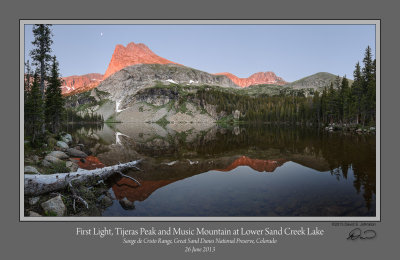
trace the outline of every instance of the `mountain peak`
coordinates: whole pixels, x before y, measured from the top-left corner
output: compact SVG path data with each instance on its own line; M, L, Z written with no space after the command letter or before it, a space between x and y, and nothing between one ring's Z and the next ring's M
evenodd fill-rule
M247 87L251 85L266 84L286 85L284 84L288 83L282 79L283 78L277 76L274 72L268 71L266 72L258 72L251 75L250 77L246 78L240 78L233 74L228 72L218 73L214 74L217 75L224 75L231 79L235 84L241 87Z
M139 43L129 42L126 47L120 44L116 46L110 62L108 67L104 75L104 79L108 77L118 71L128 66L139 64L178 64L168 60L157 55L149 49L144 43Z

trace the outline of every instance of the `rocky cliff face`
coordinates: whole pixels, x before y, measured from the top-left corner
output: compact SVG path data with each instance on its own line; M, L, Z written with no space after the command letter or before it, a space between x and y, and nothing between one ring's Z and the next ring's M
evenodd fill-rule
M62 78L63 82L62 89L62 93L64 94L87 91L88 90L95 87L100 83L103 78L103 75L98 73L89 73L91 74L87 74L79 76L76 75Z
M222 73L218 73L214 75L224 75L228 77L237 85L241 87L247 87L252 85L267 84L284 85L288 83L282 79L283 78L277 76L274 72L259 72L254 74L247 78L240 78L228 72L224 72Z
M126 67L137 64L178 64L168 60L159 56L154 53L145 45L141 43L137 44L131 42L125 47L122 45L118 45L116 46L110 62L108 67L104 75L104 80L116 72Z
M63 78L66 82L63 88L63 94L70 95L87 91L98 86L101 81L109 78L109 77L125 68L135 65L142 64L158 64L162 65L171 64L175 64L175 66L184 66L159 56L150 50L146 45L141 43L137 44L131 41L127 46L119 45L116 46L107 69L104 75L97 73L93 73L80 76L72 76ZM224 86L228 85L233 86L247 87L251 85L264 84L268 84L283 85L287 83L281 78L277 76L272 72L262 72L256 73L247 78L240 78L228 72L218 73L212 76L225 76L232 81L228 83L226 79L220 80L210 80L210 76L201 76L200 78L194 77L186 81L187 77L181 77L181 82L187 81L193 84L201 83L218 85L219 81L223 82ZM145 74L142 79L148 78ZM157 81L157 75L155 75Z
M179 64L168 60L157 55L149 49L146 45L141 43L137 44L131 42L126 47L122 45L117 45L112 56L108 67L104 75L98 73L94 73L78 76L71 76L62 78L65 82L62 88L62 93L65 95L70 95L87 91L98 86L100 82L115 73L126 67L138 64Z
M139 64L137 65L129 66L115 73L101 82L98 87L98 90L110 93L109 99L116 102L122 102L126 98L137 93L141 89L154 86L158 82L166 85L171 84L197 85L201 85L205 84L223 87L239 88L228 77L221 75L214 75L201 71L179 65L171 64L159 65L161 64Z

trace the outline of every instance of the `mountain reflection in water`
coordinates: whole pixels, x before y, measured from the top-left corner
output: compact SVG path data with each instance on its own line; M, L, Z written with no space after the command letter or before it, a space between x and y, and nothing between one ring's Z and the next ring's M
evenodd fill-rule
M225 128L214 125L196 124L170 124L165 127L155 124L136 124L122 123L93 128L70 129L76 139L90 149L92 164L99 166L126 162L140 158L144 159L140 165L141 171L130 170L124 173L140 181L140 186L128 178L115 177L109 182L111 191L115 196L114 204L104 211L102 215L117 216L375 216L376 212L375 198L376 180L375 136L323 132L317 129L297 127L280 127L269 125L247 125ZM132 206L126 207L128 201Z

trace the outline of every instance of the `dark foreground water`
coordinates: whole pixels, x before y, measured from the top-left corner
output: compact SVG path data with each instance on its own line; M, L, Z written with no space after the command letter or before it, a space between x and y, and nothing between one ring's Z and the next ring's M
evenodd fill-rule
M323 132L316 129L307 128L281 127L266 125L248 125L237 127L223 128L211 125L191 124L160 126L156 124L131 124L125 123L89 128L69 129L77 140L85 145L98 160L106 165L111 165L142 158L141 171L132 170L124 173L140 181L141 187L128 178L116 177L107 182L114 198L113 204L103 212L103 216L376 216L376 175L375 136Z

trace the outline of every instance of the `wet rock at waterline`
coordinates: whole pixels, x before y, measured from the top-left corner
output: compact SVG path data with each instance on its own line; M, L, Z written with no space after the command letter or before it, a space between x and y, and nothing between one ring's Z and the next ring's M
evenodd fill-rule
M107 207L111 206L113 203L111 198L107 196L103 195L103 196L99 198L99 201L102 206Z
M241 114L240 111L236 110L233 112L232 112L234 119L238 119L237 120L239 119Z
M136 208L135 207L134 202L129 201L126 197L121 200L119 202L122 207L123 208L127 210L131 210Z
M66 208L60 195L57 196L41 204L41 206L45 212L50 215L52 214L56 214L56 216L63 216L65 212Z

